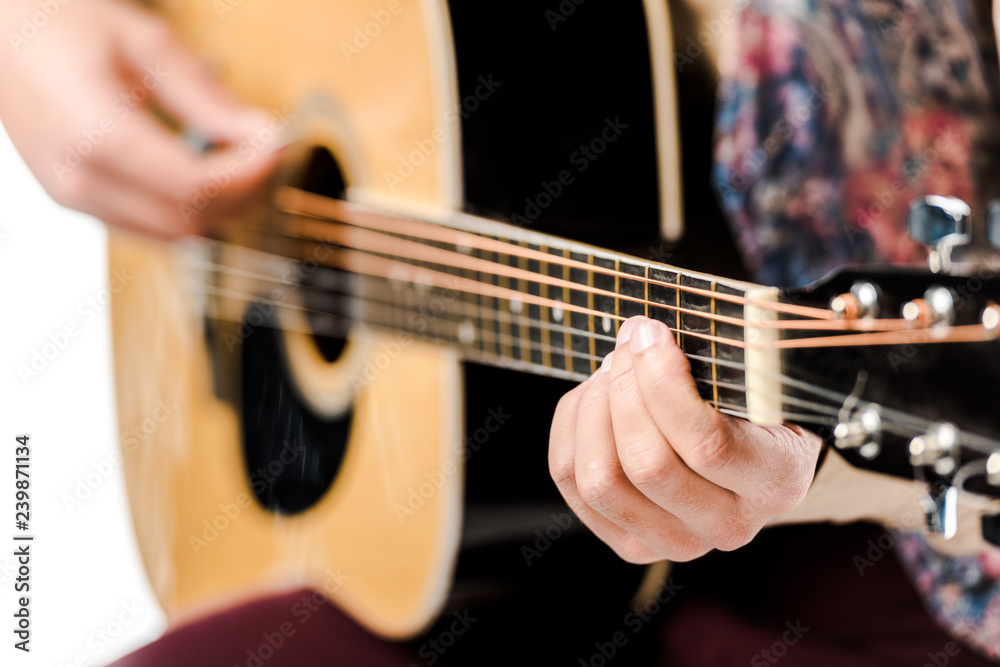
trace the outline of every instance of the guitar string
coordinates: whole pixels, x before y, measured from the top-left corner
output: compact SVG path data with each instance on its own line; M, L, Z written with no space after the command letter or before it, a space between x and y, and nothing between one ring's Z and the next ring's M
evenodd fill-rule
M848 396L780 374L770 373L783 385L794 386L810 393L818 393L829 399L837 398L837 404L825 405L787 395L782 396L782 403L814 410L822 415L810 415L782 410L782 419L794 419L801 422L810 421L815 423L836 424L843 400ZM887 430L905 436L925 434L934 423L900 411L879 406L883 412L883 424ZM987 438L959 430L959 436L962 443L988 454L996 451L1000 444ZM713 363L740 369L746 369L743 364L729 360L720 360L688 353L689 358L708 363ZM582 358L596 362L596 357L567 348L549 346L550 350L570 358ZM318 330L312 327L305 327L304 333L340 335L345 334L350 327L350 322L335 331ZM495 360L502 365L508 361L500 355L471 347L475 355ZM227 293L222 296L244 303L253 303L259 298L253 295ZM589 375L573 371L565 371L576 380L586 379ZM275 304L280 308L292 307L301 310L309 310L293 304ZM717 383L706 378L694 378L704 384L712 385ZM335 318L336 314L323 311L315 311L320 315ZM357 296L345 295L350 299L359 300L363 303L369 303ZM543 344L530 341L533 346L542 349ZM234 321L242 321L242 316L231 316ZM378 326L378 322L367 321L369 325ZM725 406L731 411L740 406ZM822 419L823 414L834 418L826 420ZM740 392L735 385L729 389ZM745 397L745 386L740 386ZM745 413L733 415L746 417ZM709 400L714 406L716 401Z
M466 293L564 311L568 311L623 322L628 317L592 309L567 302L518 291L466 277L434 270L349 249L337 249L328 251L331 258L324 260L323 265L329 268L339 269L374 277ZM745 340L712 335L692 330L681 330L667 326L673 332L740 348L746 347Z
M511 240L501 240L412 218L399 217L368 209L357 204L285 186L275 193L276 209L283 212L314 219L318 222L331 222L345 224L464 247L473 248L535 260L678 290L743 305L750 303L766 309L818 319L835 319L832 310L784 303L750 301L745 297L659 280L642 275L635 275L615 269L546 253L532 248L526 248ZM667 269L682 274L682 269ZM408 229L419 229L418 233L411 233Z
M450 268L473 271L585 293L632 302L743 328L747 325L745 319L650 300L550 276L479 257L473 257L462 252L416 242L383 232L357 228L338 221L331 221L331 225L341 225L326 230L326 237L321 237L288 231L276 232L269 228L255 227L255 231L267 235L277 235L307 243L321 243L384 256L395 261L422 262ZM793 320L767 320L755 322L750 326L769 329L811 330L884 331L909 329L913 325L905 319L883 319L864 318L860 319L823 320L817 319ZM560 262L545 262L559 266Z
M392 326L382 324L377 318L367 317L363 319L339 319L332 313L320 311L319 315L333 319L332 322L322 322L298 327L285 321L281 322L281 328L304 333L341 337L347 334L353 325L360 323L378 328ZM252 295L243 295L222 289L209 289L207 292L241 305L251 305L257 302ZM507 359L493 352L474 347L462 348L467 351L469 357L493 360L499 365L518 360ZM819 415L781 411L782 418L806 422L834 424L836 420L824 419L824 415ZM532 349L539 350L547 348L556 353L563 354L568 358L595 360L601 360L588 354L577 352L571 349L551 347L532 341ZM735 416L748 417L744 406L711 399L704 399L708 403ZM695 381L709 386L718 385L737 393L741 398L745 398L745 389L743 385L712 380L708 378L693 377ZM243 323L245 319L244 315L231 314L225 311L214 310L209 316L237 323ZM301 312L310 310L290 303L274 303L276 309L291 309ZM565 371L579 381L586 380L591 375L572 371ZM837 414L835 408L828 405L829 415ZM700 360L711 363L711 359L702 357Z
M350 249L328 249L328 255L333 255L334 261L324 262L326 266L382 278L425 285L445 289L452 289L502 300L519 302L610 319L621 322L628 318L622 316L588 308L571 303L513 290L489 283L373 255ZM956 342L981 342L992 340L983 325L963 325L944 328L918 328L900 331L869 332L834 336L771 340L748 344L742 339L719 336L691 330L680 330L667 326L674 332L739 348L784 349L903 344L932 340L937 343Z

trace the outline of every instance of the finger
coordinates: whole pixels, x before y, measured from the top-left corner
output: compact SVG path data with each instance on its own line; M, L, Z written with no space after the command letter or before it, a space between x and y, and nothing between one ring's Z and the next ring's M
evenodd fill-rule
M636 380L642 399L659 430L688 467L709 481L738 493L752 486L752 477L746 471L762 461L742 438L731 437L728 420L700 398L686 357L677 345L670 330L662 322L646 319L636 324L631 330L628 341Z
M235 142L257 131L268 122L267 114L262 110L240 104L181 44L164 21L142 10L137 10L129 15L127 29L120 31L121 39L120 50L126 65L132 70L135 80L162 104L164 109L189 129L193 129L218 142Z
M629 480L619 461L616 445L619 432L613 427L611 410L609 406L609 373L603 372L587 383L580 401L577 419L575 463L576 484L581 500L613 523L640 540L663 558L674 560L689 560L704 554L711 548L696 538L682 520L641 493ZM655 426L650 423L651 437L657 437Z
M575 471L575 437L580 399L585 389L583 384L567 393L559 402L552 422L548 455L550 473L557 487L567 504L574 513L598 538L607 544L622 558L631 563L650 563L662 559L643 543L587 505L581 498L577 489Z
M272 171L277 161L277 155L258 150L247 156L234 149L202 154L193 152L177 135L172 133L145 109L137 109L112 133L108 135L94 153L94 160L106 170L120 172L125 179L134 181L168 199L198 208L196 200L214 199L222 194L232 197L262 180Z
M69 178L66 189L68 193L63 204L93 216L109 224L168 239L176 238L190 232L177 214L175 206L157 195L141 188L134 183L122 180L120 176L97 168L73 173Z
M636 380L630 346L620 340L609 375L609 400L618 458L628 480L642 495L680 519L695 536L715 548L731 549L744 545L759 526L745 525L736 495L693 472L676 453L663 435L645 404Z

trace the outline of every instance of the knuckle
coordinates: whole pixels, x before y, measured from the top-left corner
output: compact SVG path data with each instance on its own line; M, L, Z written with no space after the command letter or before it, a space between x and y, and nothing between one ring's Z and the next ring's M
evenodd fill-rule
M605 469L596 469L577 476L577 487L581 497L587 504L593 507L605 507L611 503L618 494L623 482L620 474L613 470Z
M672 465L671 457L668 452L666 443L660 443L647 444L637 447L623 447L621 455L622 466L629 480L640 490L648 490L661 487L670 476Z
M549 461L549 467L550 475L557 487L562 488L575 484L575 467L571 457L561 456L550 456Z
M720 522L711 540L715 548L724 551L733 551L746 545L753 539L758 531L748 521L737 519L731 519Z
M550 476L559 488L575 484L575 463L572 454L572 450L559 447L554 438L550 444L548 460Z
M723 469L732 461L735 454L729 438L724 430L720 428L710 428L697 439L697 444L690 450L688 462L691 468L700 471L717 471Z

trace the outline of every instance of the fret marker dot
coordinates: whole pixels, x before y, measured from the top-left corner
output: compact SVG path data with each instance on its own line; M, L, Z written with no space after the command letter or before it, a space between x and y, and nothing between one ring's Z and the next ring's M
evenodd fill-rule
M472 323L466 320L460 323L458 329L458 337L460 342L464 345L471 345L475 340L475 329Z
M604 316L601 321L602 328L605 333L609 333L612 329L612 322L610 317Z
M552 309L552 315L553 319L557 322L562 322L564 314L564 309L556 307Z
M517 300L512 300L510 303L510 309L513 313L518 314L522 313L523 307L523 303Z

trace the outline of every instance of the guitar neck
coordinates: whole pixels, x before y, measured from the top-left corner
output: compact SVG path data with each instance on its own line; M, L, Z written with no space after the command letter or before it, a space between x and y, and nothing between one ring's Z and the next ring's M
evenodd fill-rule
M746 411L744 351L738 344L743 342L744 295L753 285L687 271L661 263L620 254L519 227L457 213L431 223L383 214L363 207L294 191L294 201L286 201L284 208L339 221L337 233L327 239L330 224L320 219L296 218L289 236L306 241L326 240L332 248L333 262L352 277L350 317L356 321L442 344L458 350L464 359L579 381L588 378L614 346L619 327L626 318L642 315L661 321L675 331L677 342L688 358L703 396L722 408L741 413Z

